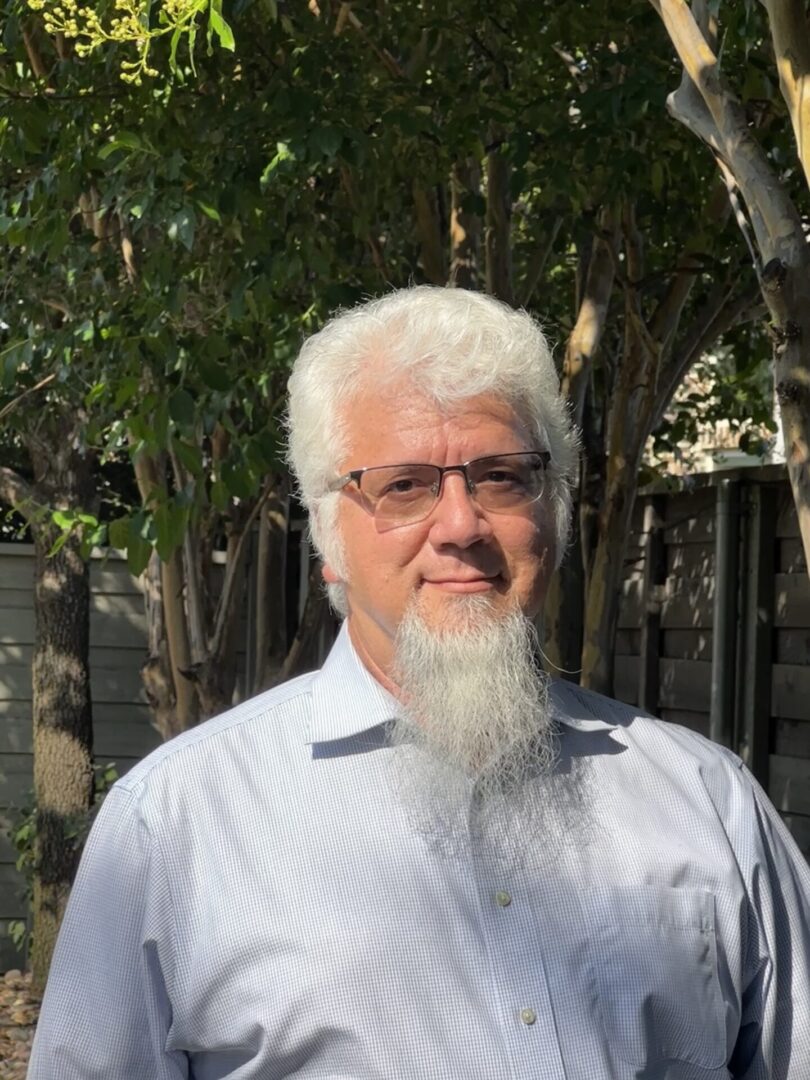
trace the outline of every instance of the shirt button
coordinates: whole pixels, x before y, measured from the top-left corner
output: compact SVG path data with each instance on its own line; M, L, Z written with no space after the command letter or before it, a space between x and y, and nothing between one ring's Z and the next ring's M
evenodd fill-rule
M520 1019L525 1025L530 1026L536 1022L536 1012L530 1008L523 1008L520 1013Z
M495 896L496 901L499 906L504 908L509 906L512 901L511 895L505 891L498 891Z

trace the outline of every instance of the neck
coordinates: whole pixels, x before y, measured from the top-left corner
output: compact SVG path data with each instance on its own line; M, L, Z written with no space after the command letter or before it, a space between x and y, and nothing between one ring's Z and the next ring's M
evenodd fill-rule
M355 621L350 613L347 619L348 632L354 649L364 666L380 685L393 696L398 699L402 697L400 689L392 679L389 673L390 659L388 664L378 662L368 647L364 636L357 626Z

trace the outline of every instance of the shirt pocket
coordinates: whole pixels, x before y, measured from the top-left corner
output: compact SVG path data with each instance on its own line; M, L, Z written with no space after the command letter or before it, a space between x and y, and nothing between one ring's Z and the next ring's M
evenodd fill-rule
M616 1055L631 1065L642 1066L665 1060L685 1062L705 1069L718 1069L726 1063L725 1011L718 977L713 894L695 890L653 887L615 888L593 890L584 902L593 933L590 960L604 1032Z

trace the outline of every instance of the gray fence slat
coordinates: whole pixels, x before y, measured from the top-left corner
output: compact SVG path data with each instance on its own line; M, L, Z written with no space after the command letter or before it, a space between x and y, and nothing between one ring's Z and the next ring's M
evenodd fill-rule
M9 926L9 920L0 920L0 973L14 969L23 969L25 966L25 957L23 953L17 950L8 932Z
M784 813L792 813L810 815L810 764L807 760L771 754L770 759L770 797L777 809Z
M712 629L683 629L669 628L662 633L662 658L711 661L713 634Z
M807 572L806 563L802 543L799 538L781 538L778 543L778 556L777 571L783 573L795 573L799 574Z
M776 754L783 756L810 759L810 720L795 720L779 718L772 721L773 729L773 749Z
M774 623L776 627L789 628L810 628L810 578L805 574L777 574L774 581L775 597L775 610Z
M662 708L673 709L682 709L692 712L709 712L711 691L711 662L671 659L661 659L660 664L660 699Z
M774 662L783 664L810 665L810 627L808 628L780 629L775 632L775 643Z
M631 705L638 705L638 688L639 666L640 661L638 656L616 656L614 666L614 694L617 699Z
M806 816L797 814L783 814L782 817L797 844L797 845L806 858L810 859L810 816Z
M709 728L709 713L679 709L661 709L661 719L685 727L708 738Z
M23 877L12 863L0 864L0 920L19 919L25 917L26 907L24 899L25 891L25 882Z
M666 564L667 576L685 577L683 576L712 577L715 572L715 554L713 544L702 542L679 544L672 543L667 536L666 551Z
M772 685L771 710L773 716L799 720L810 720L810 666L775 664L772 669Z

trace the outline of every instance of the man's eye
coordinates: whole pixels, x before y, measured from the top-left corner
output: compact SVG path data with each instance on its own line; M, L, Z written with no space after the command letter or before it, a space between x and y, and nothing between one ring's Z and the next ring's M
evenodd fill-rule
M507 484L525 483L524 479L517 473L502 469L497 470L489 470L478 483Z
M404 495L413 494L424 490L426 486L424 481L414 477L401 477L387 483L382 493L384 495Z

